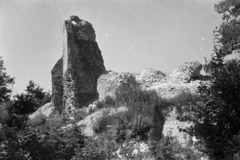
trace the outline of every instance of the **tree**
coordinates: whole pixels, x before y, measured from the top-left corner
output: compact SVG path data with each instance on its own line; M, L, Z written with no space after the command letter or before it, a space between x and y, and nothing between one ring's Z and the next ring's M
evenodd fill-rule
M1 56L0 59L0 104L2 104L2 102L6 102L9 101L10 97L11 89L10 90L9 86L14 83L14 78L12 78L7 74L6 69L4 66L4 62Z
M51 101L51 96L49 92L45 92L43 88L42 88L34 82L35 81L30 80L26 90L27 93L26 94L33 102L35 104L36 108L37 109L43 105Z
M8 100L8 103L4 104L0 111L6 111L3 113L5 114L0 116L0 123L9 127L16 127L20 129L27 125L25 124L27 123L29 114L33 113L34 112L40 107L45 104L51 101L51 96L49 92L44 92L42 88L38 85L33 82L34 81L29 81L29 83L26 88L25 93L18 94L14 96L13 95L14 100Z
M215 42L215 51L217 51L217 55L221 57L223 57L228 54L231 54L233 50L240 49L240 23L239 19L240 11L240 1L238 0L224 0L215 5L215 9L219 14L223 14L222 19L224 20L222 24L214 30Z
M215 9L218 13L223 15L222 17L223 21L222 24L213 31L214 39L214 55L213 55L211 60L210 61L206 61L206 63L203 68L207 73L211 74L211 68L215 68L213 67L218 64L226 55L232 54L233 51L236 50L240 49L240 23L239 19L240 11L240 1L238 0L224 0L215 5Z
M6 69L4 66L4 62L1 56L0 59L0 125L5 124L6 120L9 116L7 110L8 103L10 100L11 95L12 91L10 87L10 86L14 84L14 78L12 78L7 74Z
M201 102L196 103L193 107L193 113L192 117L188 117L186 118L195 124L188 130L194 135L202 141L205 147L205 151L211 158L220 159L226 159L230 160L232 155L240 150L240 85L240 66L235 62L223 66L215 70L212 74L212 79L210 83L202 83L198 89L201 97Z
M239 18L240 12L240 0L224 0L215 5L215 9L218 13L223 14L223 18L224 22L214 32L215 39L214 50L211 61L209 62L210 66L211 79L209 83L202 82L198 89L201 99L201 101L193 105L193 115L184 118L193 122L194 125L187 130L201 140L205 148L204 151L208 154L210 158L219 160L224 159L229 160L233 159L233 155L240 152L240 66L238 61L223 62L223 58L227 55L232 53L232 51L240 48L240 22Z
M76 126L75 122L65 122L64 118L60 116L54 116L47 119L43 115L39 115L39 116L29 122L23 129L19 130L15 130L12 128L7 127L4 131L5 134L1 142L1 136L0 139L0 159L9 160L17 159L18 160L25 160L29 159L40 160L69 160L76 155L76 148L80 149L84 147L85 143L85 138L82 134L80 128ZM65 128L67 124L71 124L69 128Z
M43 88L42 88L33 81L31 80L30 79L29 83L26 88L26 93L23 93L15 95L15 99L13 105L14 106L12 106L17 114L30 114L37 110L38 108L47 103L51 101L51 97L50 93L46 92L43 91Z

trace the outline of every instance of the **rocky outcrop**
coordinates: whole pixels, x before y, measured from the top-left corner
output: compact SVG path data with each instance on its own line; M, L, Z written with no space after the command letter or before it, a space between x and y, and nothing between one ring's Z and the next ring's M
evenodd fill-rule
M70 19L64 22L64 33L63 56L57 63L54 67L52 71L52 76L53 104L56 108L61 111L65 110L69 114L77 108L80 108L85 105L89 103L93 100L98 98L97 85L97 80L101 74L102 74L106 71L101 53L95 40L96 37L95 32L92 26L89 22L80 19L76 16L71 16Z
M82 126L83 128L83 130L82 131L85 136L93 136L95 134L93 128L97 121L102 117L104 113L109 113L107 114L112 116L118 113L122 113L127 111L128 110L127 107L123 106L120 107L116 108L107 108L99 110L89 115L85 118L77 123L78 126Z
M50 101L49 103L48 103L41 107L36 111L32 114L30 115L29 116L30 119L33 119L41 115L48 117L53 113L54 109L54 107Z
M144 69L140 74L136 76L136 81L140 84L142 89L153 90L157 93L159 97L167 99L171 99L180 95L184 92L184 93L195 94L199 85L199 80L191 81L189 80L194 80L194 77L202 79L203 76L200 74L201 68L201 64L197 62L186 62L185 65L181 66L176 70L167 75L163 72L152 69ZM97 86L97 90L99 94L99 99L104 99L108 96L114 98L116 93L117 89L121 86L128 83L128 80L131 74L127 73L117 73L112 71L107 73L100 76L98 80Z
M194 62L187 62L183 65L182 65L177 69L172 72L168 75L170 79L171 78L177 80L175 81L180 81L184 83L186 83L190 82L190 81L198 78L198 76L201 76L200 72L202 68L202 64L196 61Z
M165 76L166 78L166 76L163 72L155 70L156 69L147 68L143 70L140 75L137 76L136 79L138 81L141 83L143 83L147 86L150 86L155 83L161 82L161 79L162 81Z
M238 61L239 63L240 59L240 50L235 50L231 53L233 54L226 55L223 60L224 63L227 63L233 61Z
M199 85L199 81L193 81L195 82L187 83L176 83L168 82L170 83L164 82L166 83L160 83L149 87L148 90L152 90L156 91L157 95L162 98L167 99L172 99L179 96L180 95L184 93L193 95L197 93L197 88Z
M97 83L97 90L99 95L99 99L105 100L104 99L107 97L115 98L115 93L119 87L127 83L127 81L130 76L130 74L128 73L118 73L110 71L100 76Z

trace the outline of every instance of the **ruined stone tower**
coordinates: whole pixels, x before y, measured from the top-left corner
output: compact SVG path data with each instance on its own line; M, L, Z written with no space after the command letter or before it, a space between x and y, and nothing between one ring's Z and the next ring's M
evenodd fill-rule
M74 109L79 108L86 104L92 100L98 98L97 87L97 80L100 75L106 71L101 53L95 40L96 38L95 32L91 24L88 22L80 19L76 16L71 16L70 19L64 22L63 31L64 38L63 47L63 55L61 59L57 62L52 70L52 100L53 104L57 110L61 112L65 110L70 114Z

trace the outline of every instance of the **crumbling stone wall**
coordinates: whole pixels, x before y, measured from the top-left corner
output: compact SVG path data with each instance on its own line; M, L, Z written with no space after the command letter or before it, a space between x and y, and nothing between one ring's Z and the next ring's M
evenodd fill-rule
M57 61L57 62L53 68L51 74L52 72L52 102L56 107L57 105L56 111L57 109L60 113L62 109L63 97L62 99L63 95L63 84L62 86L63 82L63 60L61 57L61 59Z
M56 75L52 73L53 81L53 87L55 86L62 85L62 96L60 93L61 91L57 89L57 91L53 93L53 102L56 108L61 108L63 105L68 113L72 112L74 109L79 108L93 100L98 98L97 87L97 81L98 77L106 71L105 68L102 56L97 43L95 40L96 37L95 32L91 24L88 22L80 19L76 16L71 16L70 19L64 22L64 48L62 62L62 82L55 80ZM56 102L57 100L62 98L62 102ZM57 73L61 74L59 70ZM56 83L62 83L60 84L54 84ZM59 94L55 93L59 92Z

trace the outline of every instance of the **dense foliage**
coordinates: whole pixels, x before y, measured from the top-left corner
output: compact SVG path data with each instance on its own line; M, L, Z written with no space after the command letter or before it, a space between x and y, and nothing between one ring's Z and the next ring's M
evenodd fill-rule
M222 18L224 20L220 27L216 27L216 30L214 31L215 39L215 45L216 49L215 52L217 56L221 56L221 57L232 53L232 51L240 48L240 29L239 27L240 23L239 19L240 11L240 1L238 0L224 0L215 5L215 9L218 13L223 15Z
M43 91L43 88L42 88L31 80L27 86L25 92L25 93L18 94L14 96L14 100L12 106L15 110L16 110L17 114L28 114L32 113L38 109L38 108L51 101L51 97L50 93L46 92Z
M201 139L205 147L205 151L211 158L216 159L226 159L230 160L234 154L238 153L240 149L240 139L239 135L240 131L240 74L240 66L236 63L233 62L229 64L216 67L212 74L212 78L211 83L202 83L199 90L201 97L201 101L193 106L193 114L187 119L194 122L194 126L191 128L192 134L196 135L200 139Z
M223 20L222 24L213 31L214 39L214 52L212 57L211 60L206 60L206 65L203 67L205 71L206 72L211 74L211 68L213 68L222 60L224 56L231 54L234 50L236 50L240 49L240 22L239 18L240 12L240 1L238 0L222 0L222 1L215 5L215 10L220 14L222 14L222 18Z
M1 107L0 110L2 111L0 121L3 125L6 125L10 127L16 127L20 128L24 126L27 122L28 118L28 115L32 113L37 110L37 109L51 100L51 96L49 92L44 92L42 88L34 83L33 81L29 81L29 83L27 86L26 92L24 93L14 95L12 100L9 99L9 100L3 103L1 103Z
M194 126L187 131L199 138L204 147L203 149L208 155L210 159L219 160L223 159L227 160L231 160L239 154L240 148L240 67L238 59L227 61L223 60L225 56L240 48L240 29L239 27L240 1L236 0L224 0L215 5L215 9L218 13L223 14L223 18L224 22L214 31L215 38L214 53L211 60L205 68L205 69L211 76L211 81L207 83L202 82L199 88L199 92L201 97L201 101L194 105L192 105L193 109L193 115L184 118L193 122Z
M43 160L41 159L50 160L62 160L71 159L75 154L75 148L80 147L84 145L84 138L81 133L79 128L75 126L69 129L67 128L62 128L65 122L62 117L57 116L49 118L47 121L44 117L40 116L29 122L25 127L20 130L16 130L15 128L9 127L5 127L2 133L3 138L0 142L1 142L0 159L9 160L15 159L24 160L30 159Z

